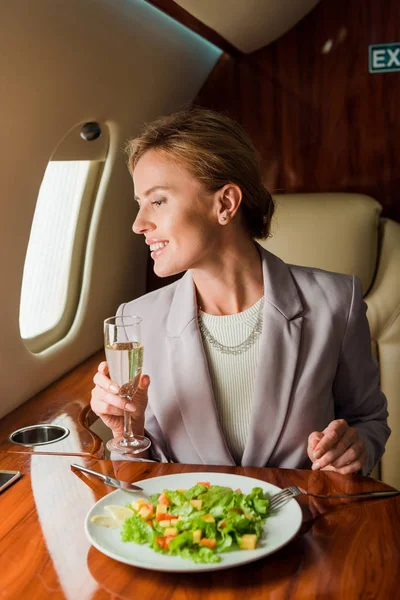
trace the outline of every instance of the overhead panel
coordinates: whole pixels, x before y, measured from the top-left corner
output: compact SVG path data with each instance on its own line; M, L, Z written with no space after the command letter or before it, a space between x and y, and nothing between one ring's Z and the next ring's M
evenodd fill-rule
M299 21L317 4L319 0L206 0L175 0L175 2L199 20L219 34L242 52L249 53L259 49L276 40L289 30Z

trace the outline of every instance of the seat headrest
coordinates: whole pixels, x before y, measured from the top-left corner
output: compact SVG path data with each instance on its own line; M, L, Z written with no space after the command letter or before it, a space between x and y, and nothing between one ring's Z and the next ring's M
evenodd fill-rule
M359 194L335 193L316 193L314 194L295 194L275 195L274 199L276 208L272 224L272 238L258 241L267 249L281 258L287 263L315 267L336 272L356 275L361 279L364 296L372 284L375 272L378 252L379 217L383 207L371 197Z

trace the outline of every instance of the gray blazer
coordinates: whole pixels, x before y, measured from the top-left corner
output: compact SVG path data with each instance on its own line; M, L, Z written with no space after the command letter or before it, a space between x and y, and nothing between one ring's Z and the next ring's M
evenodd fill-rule
M387 424L387 401L379 387L379 372L371 351L369 328L359 280L354 276L342 275L311 268L287 265L277 257L259 246L262 262L265 298L262 330L249 434L241 464L245 466L266 466L288 468L310 468L307 452L307 438L314 430L321 431L334 419L342 418L357 428L366 445L368 457L363 473L368 474L382 455L390 430ZM189 271L179 281L121 306L119 312L143 317L142 334L145 349L143 372L150 375L149 402L146 414L146 429L153 442L152 453L156 460L196 464L235 465L220 428L207 361L197 321L194 284Z

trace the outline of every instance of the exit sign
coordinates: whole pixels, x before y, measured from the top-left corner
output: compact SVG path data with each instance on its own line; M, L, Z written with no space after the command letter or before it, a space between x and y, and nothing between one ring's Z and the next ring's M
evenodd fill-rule
M389 72L400 71L400 43L393 43L389 44L385 44L369 45L369 73L384 72Z

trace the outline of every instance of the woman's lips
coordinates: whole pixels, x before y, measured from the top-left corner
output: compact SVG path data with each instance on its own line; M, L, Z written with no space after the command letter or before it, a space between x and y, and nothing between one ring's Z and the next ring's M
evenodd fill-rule
M151 258L154 260L159 257L161 253L165 250L168 245L168 243L161 248L159 248L151 252Z

